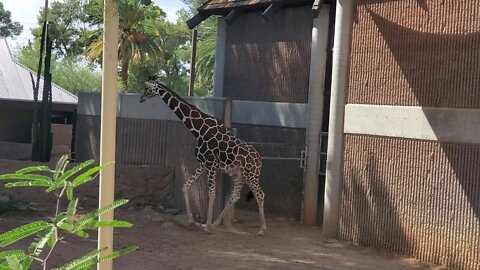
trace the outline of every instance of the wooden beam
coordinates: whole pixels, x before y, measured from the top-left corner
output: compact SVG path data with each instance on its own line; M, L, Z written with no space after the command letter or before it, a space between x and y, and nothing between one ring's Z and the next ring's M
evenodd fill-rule
M186 22L189 29L193 29L194 28L205 20L211 16L211 14L210 13L200 12L195 15L195 16L191 18Z
M318 18L318 16L323 5L325 1L326 0L315 0L312 7L313 16L314 18Z
M229 25L232 24L235 19L237 19L242 12L237 9L232 9L224 18L225 22Z
M263 13L260 15L266 20L264 21L269 21L276 13L282 6L280 4L276 3L274 3L267 7Z
M190 66L191 64L190 73L190 78L188 95L190 96L194 96L194 87L196 72L196 58L197 44L198 38L197 29L193 29L192 36L192 44L191 57Z

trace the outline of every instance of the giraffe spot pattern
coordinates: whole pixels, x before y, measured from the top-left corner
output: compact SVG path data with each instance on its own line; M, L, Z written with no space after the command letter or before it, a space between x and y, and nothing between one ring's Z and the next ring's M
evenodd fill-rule
M245 182L253 193L257 201L262 224L259 234L263 234L266 229L266 224L263 212L264 194L260 186L261 158L258 152L251 146L231 134L229 130L217 119L210 116L200 111L199 109L185 101L160 82L153 80L146 83L145 93L141 97L152 97L156 95L161 96L163 101L172 109L177 116L182 121L195 137L198 143L195 151L195 155L200 164L200 166L192 177L185 182L182 190L186 193L194 182L198 180L201 175L207 173L208 177L209 197L215 196L215 176L217 171L221 171L230 175L233 177L233 192L227 205L220 215L238 200L242 186Z

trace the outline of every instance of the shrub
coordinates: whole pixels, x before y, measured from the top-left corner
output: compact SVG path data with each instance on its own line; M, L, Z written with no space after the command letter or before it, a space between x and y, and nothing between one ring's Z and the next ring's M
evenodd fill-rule
M75 235L82 238L89 238L87 231L101 227L129 228L133 225L129 222L116 220L110 221L98 221L99 216L127 203L125 199L118 200L107 206L90 212L79 219L75 219L79 198L75 198L74 189L95 179L100 170L113 164L106 164L97 166L93 166L93 160L86 161L67 170L70 158L66 155L61 157L53 171L48 166L34 166L21 169L11 174L0 175L0 180L8 180L4 187L43 187L47 193L54 194L56 201L55 214L51 221L36 221L0 234L0 247L5 248L18 241L36 235L28 250L10 250L0 251L0 270L7 269L23 270L30 269L33 263L40 263L43 269L47 269L49 259L53 251L58 248L64 238L69 235ZM105 256L100 255L105 248L95 250L78 259L68 262L58 269L90 269L99 262L113 259L137 249L135 247L128 247ZM61 212L61 203L65 196L69 205Z

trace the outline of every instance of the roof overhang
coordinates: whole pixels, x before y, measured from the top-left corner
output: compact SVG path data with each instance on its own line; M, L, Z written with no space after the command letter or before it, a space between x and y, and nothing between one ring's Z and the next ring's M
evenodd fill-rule
M0 99L0 107L2 108L17 109L22 109L29 110L34 108L34 102L29 100L4 99ZM76 111L77 107L77 104L73 103L61 103L56 102L52 103L52 111L72 112ZM37 108L40 109L41 103L42 102L38 102L37 104Z
M279 9L300 6L304 6L308 5L312 6L313 16L317 14L323 3L327 4L334 3L336 0L243 0L239 1L219 0L210 0L198 8L198 13L193 17L187 21L188 28L192 29L208 18L213 15L222 16L226 17L231 23L240 13L249 12L261 11L264 18L268 21Z

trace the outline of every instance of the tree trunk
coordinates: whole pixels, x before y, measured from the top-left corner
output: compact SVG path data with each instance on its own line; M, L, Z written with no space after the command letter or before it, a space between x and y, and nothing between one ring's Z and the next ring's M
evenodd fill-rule
M124 88L125 91L128 91L128 73L129 65L129 61L128 59L124 61L123 60L121 71L121 78Z

